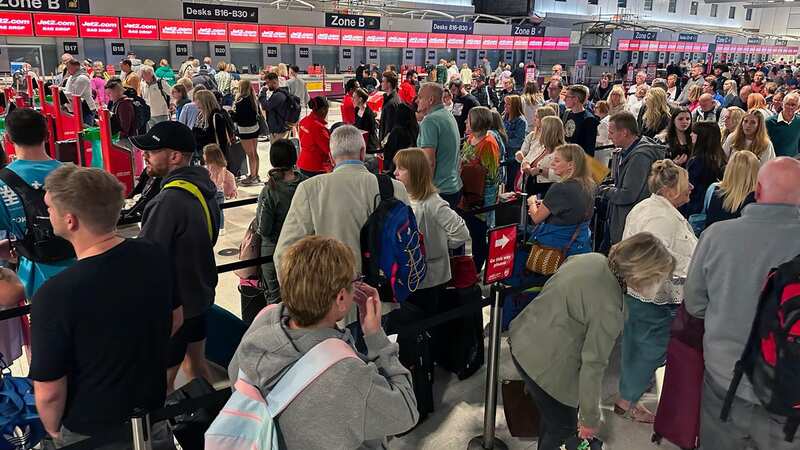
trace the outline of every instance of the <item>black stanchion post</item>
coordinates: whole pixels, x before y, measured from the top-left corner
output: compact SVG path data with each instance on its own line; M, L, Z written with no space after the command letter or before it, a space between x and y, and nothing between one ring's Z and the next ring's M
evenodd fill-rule
M523 236L526 236L528 219L528 206L527 202L528 196L527 192L521 192L520 195L521 199L520 214L520 223L522 227L521 231Z
M133 450L152 450L149 416L145 414L136 417L132 417L131 421L132 431Z
M484 419L484 431L482 435L472 438L468 445L468 450L507 450L508 446L495 436L495 428L498 386L498 365L500 345L501 321L501 307L502 289L500 283L492 284L491 324L491 332L489 346L486 383Z

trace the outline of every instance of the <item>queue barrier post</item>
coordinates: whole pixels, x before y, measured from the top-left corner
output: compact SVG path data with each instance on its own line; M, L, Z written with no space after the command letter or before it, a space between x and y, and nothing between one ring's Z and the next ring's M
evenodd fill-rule
M498 365L500 345L502 285L496 282L491 289L492 300L491 309L491 332L488 351L488 359L486 380L484 419L484 429L483 434L472 438L467 446L468 450L507 450L508 446L495 436L495 428L497 404L498 382Z
M151 440L150 423L149 418L147 414L143 414L131 418L132 436L133 450L152 450Z

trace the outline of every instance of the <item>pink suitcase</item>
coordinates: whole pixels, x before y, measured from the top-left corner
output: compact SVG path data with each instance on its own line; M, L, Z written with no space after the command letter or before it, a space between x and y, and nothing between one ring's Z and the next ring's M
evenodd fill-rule
M668 345L666 369L663 388L654 425L653 442L659 443L663 438L684 449L693 449L697 447L700 427L700 407L703 382L704 364L702 348L703 321L690 316L682 305L671 327L671 337Z

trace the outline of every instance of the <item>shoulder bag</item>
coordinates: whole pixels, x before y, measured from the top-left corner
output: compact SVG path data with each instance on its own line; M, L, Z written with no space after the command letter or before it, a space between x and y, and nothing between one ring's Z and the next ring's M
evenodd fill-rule
M562 249L545 246L537 242L533 243L529 256L526 263L526 269L531 272L548 276L555 273L566 258L567 253L578 236L583 221L577 225L568 243Z

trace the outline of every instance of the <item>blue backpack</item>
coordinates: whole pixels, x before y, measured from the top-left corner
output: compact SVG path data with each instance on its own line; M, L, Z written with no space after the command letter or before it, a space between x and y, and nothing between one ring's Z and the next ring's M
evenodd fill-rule
M394 190L391 178L385 175L376 175L380 192L376 199L377 205L360 232L362 270L366 283L378 290L382 301L389 302L393 300L403 302L416 290L426 274L427 270L424 240L418 228L412 208L394 197Z
M353 349L342 339L330 338L316 345L298 360L290 369L286 371L265 398L261 391L240 371L235 382L233 394L205 434L205 450L277 450L285 448L280 431L275 419L301 392L333 365L347 358L358 358Z
M24 450L31 449L40 442L45 435L45 431L36 410L32 383L28 378L13 377L2 359L2 354L0 354L0 393L0 450Z
M689 215L688 221L698 238L706 226L707 211L712 197L719 183L712 183L708 188L705 194L702 212Z

